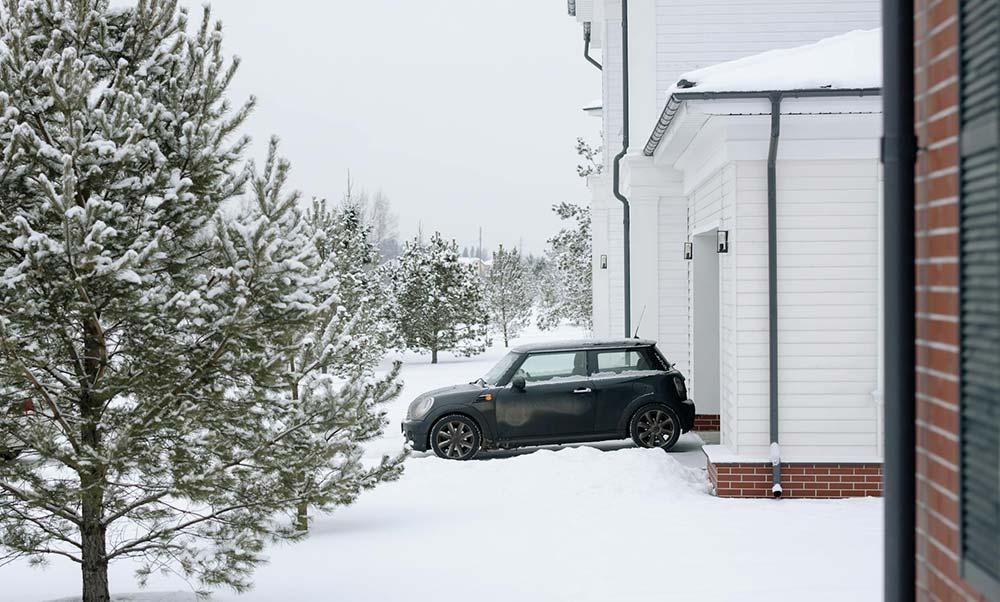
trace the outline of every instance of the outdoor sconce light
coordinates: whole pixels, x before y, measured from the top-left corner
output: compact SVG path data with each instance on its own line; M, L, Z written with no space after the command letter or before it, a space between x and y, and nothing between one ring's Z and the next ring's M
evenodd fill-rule
M684 260L692 260L693 256L693 243L689 241L684 243Z
M718 247L717 252L721 254L724 253L728 253L729 248L728 235L728 231L724 230L718 230Z
M607 269L608 264L607 255L603 253L600 257L600 269Z

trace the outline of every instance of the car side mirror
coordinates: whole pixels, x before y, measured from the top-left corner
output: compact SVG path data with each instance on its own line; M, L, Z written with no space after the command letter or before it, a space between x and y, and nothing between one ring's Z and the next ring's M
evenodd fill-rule
M526 384L526 378L522 375L519 374L512 377L511 383L514 388L522 391L525 390Z

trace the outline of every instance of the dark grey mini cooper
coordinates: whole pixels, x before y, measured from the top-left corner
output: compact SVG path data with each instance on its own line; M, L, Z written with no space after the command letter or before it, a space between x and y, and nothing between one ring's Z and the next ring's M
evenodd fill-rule
M411 403L401 430L416 451L432 450L442 458L468 460L482 450L525 446L632 438L638 446L670 449L682 434L694 426L695 406L687 397L684 377L663 358L652 341L631 339L600 341L586 340L523 346L513 349L488 373L473 383L439 389L421 395Z

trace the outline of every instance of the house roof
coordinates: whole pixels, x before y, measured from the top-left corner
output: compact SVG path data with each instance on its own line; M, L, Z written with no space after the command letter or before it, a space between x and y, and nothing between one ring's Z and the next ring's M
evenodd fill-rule
M709 100L779 96L796 97L815 96L836 97L877 95L881 93L882 73L881 48L881 29L855 31L825 39L815 43L788 49L775 50L707 67L686 73L667 91L665 107L642 153L652 156L681 105L688 99Z
M837 89L876 88L882 85L881 29L855 31L821 40L815 43L788 49L774 50L711 66L685 73L668 92L668 96L677 91L693 92L796 90L827 88Z

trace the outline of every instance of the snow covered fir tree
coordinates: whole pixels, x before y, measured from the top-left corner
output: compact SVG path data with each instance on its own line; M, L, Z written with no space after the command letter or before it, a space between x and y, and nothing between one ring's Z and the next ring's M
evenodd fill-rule
M486 349L488 316L480 278L470 266L462 264L459 260L457 243L445 241L439 232L435 232L426 244L421 244L419 238L406 242L402 253L390 270L391 287L394 292L394 318L401 345L412 350L430 352L432 363L437 363L440 351L447 351L466 356L482 353Z
M353 317L342 301L334 254L323 258L296 195L282 192L289 168L273 146L261 171L243 164L248 140L238 134L254 102L233 108L225 94L239 63L223 58L221 27L207 13L189 32L186 13L170 0L144 0L128 8L110 8L108 0L5 1L0 14L0 400L34 408L33 415L0 422L0 437L30 448L39 461L0 463L0 559L25 556L37 562L56 555L81 565L83 602L109 601L108 564L128 557L140 566L139 578L166 568L206 587L246 589L269 541L302 537L295 522L305 504L327 509L351 502L361 490L400 475L402 455L363 465L359 445L383 430L380 404L397 394L396 369L379 379L353 356ZM249 201L235 217L223 209L246 193Z
M520 334L530 322L531 311L534 304L529 271L518 249L507 250L501 245L492 255L492 263L485 277L485 294L491 325L502 336L505 348L509 346L509 341Z
M570 222L548 241L545 258L546 269L542 273L542 278L539 284L539 305L538 326L543 329L551 329L565 322L591 329L592 325L592 276L591 225L590 208L570 203L561 203L552 207L553 211L565 222Z
M314 230L314 241L318 254L338 276L340 303L347 315L351 316L350 330L352 335L351 353L354 360L353 365L370 366L379 360L392 342L393 332L389 322L388 298L383 289L383 273L379 268L381 260L371 226L365 222L363 208L348 198L341 206L331 207L325 200L314 200L308 215L309 226Z

